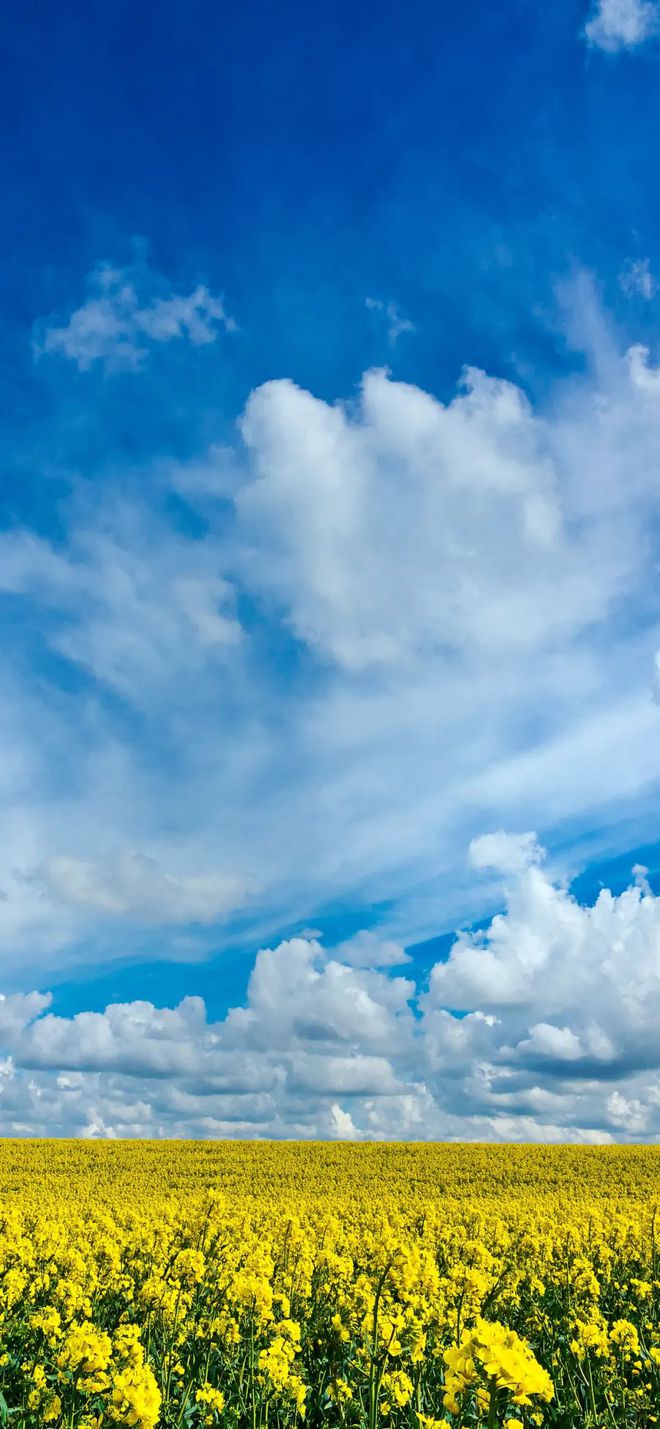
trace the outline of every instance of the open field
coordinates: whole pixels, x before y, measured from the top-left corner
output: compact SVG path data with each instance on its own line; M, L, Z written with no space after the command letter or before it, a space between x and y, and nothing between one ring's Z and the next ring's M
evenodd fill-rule
M656 1260L655 1207L660 1201L660 1148L227 1143L106 1143L0 1142L0 1309L2 1320L0 1422L24 1426L244 1426L251 1429L300 1424L429 1429L440 1419L453 1426L647 1426L660 1417L660 1268Z

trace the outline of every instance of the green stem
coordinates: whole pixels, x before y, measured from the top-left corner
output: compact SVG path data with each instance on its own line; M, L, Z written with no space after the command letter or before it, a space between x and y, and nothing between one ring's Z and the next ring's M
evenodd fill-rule
M378 1414L378 1397L380 1385L380 1379L376 1372L378 1349L378 1323L379 1305L384 1283L393 1263L391 1258L387 1263L378 1282L374 1299L374 1305L372 1331L372 1342L369 1393L369 1429L376 1429Z
M589 1385L591 1405L594 1418L594 1426L598 1423L599 1418L596 1406L594 1382L590 1356L588 1353L587 1360Z
M254 1382L254 1315L251 1316L250 1340L250 1387L251 1409L252 1429L256 1429L256 1406Z

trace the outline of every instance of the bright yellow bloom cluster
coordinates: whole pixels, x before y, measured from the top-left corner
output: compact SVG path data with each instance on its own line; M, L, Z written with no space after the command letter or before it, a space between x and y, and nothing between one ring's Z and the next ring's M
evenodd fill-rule
M660 1149L393 1145L20 1143L0 1142L0 1421L17 1429L202 1429L529 1429L651 1428L660 1415L660 1264L653 1206L660 1203Z
M158 1421L161 1402L161 1395L153 1372L148 1365L138 1366L129 1365L114 1376L108 1414L109 1420L122 1425L133 1426L137 1429L154 1429Z
M217 1422L224 1408L225 1401L223 1393L219 1389L206 1382L196 1391L195 1402L203 1407L204 1412L203 1421L204 1425L212 1425Z
M529 1406L535 1397L548 1402L552 1399L554 1391L550 1376L537 1361L529 1346L514 1331L496 1322L489 1322L479 1318L471 1330L464 1330L459 1346L447 1349L444 1354L447 1373L445 1381L444 1405L451 1413L460 1414L465 1392L475 1388L477 1406L490 1407L491 1398L497 1397L499 1391L505 1391L513 1404Z

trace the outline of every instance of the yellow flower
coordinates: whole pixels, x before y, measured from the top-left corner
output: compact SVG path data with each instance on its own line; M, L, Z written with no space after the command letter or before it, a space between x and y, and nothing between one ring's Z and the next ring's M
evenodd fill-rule
M136 1429L155 1429L160 1412L161 1395L152 1372L148 1365L137 1368L131 1365L114 1376L111 1400L108 1411L114 1422Z
M554 1393L551 1378L536 1360L530 1348L516 1333L497 1322L489 1322L479 1319L472 1331L465 1331L459 1345L444 1352L446 1371L444 1405L453 1413L457 1413L460 1396L474 1384L477 1404L481 1410L486 1409L490 1398L490 1385L509 1391L513 1404L530 1405L534 1396L549 1401Z
M52 1393L42 1407L41 1414L44 1423L50 1423L59 1419L61 1414L62 1407L59 1395Z
M207 1382L206 1382L196 1391L195 1398L196 1402L207 1405L217 1413L221 1413L224 1407L225 1399L222 1392Z
M103 1331L99 1331L89 1320L79 1324L74 1324L69 1330L62 1346L56 1358L56 1362L60 1369L91 1375L106 1369L109 1363L112 1347L110 1337Z

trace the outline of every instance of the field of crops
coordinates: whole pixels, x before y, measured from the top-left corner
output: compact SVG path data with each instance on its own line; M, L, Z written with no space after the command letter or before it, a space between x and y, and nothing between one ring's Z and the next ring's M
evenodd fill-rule
M342 1429L434 1429L435 1425L531 1426L648 1426L660 1419L660 1266L657 1261L655 1207L660 1200L660 1148L558 1147L27 1142L0 1142L0 1386L0 1423L25 1426L226 1426L260 1429L322 1423Z

